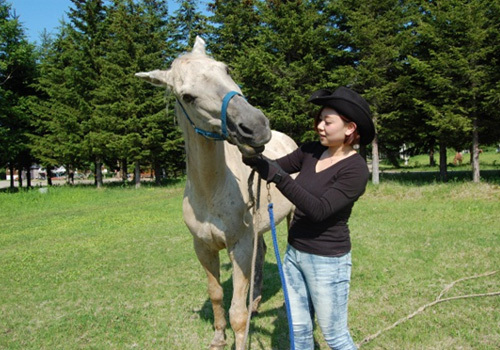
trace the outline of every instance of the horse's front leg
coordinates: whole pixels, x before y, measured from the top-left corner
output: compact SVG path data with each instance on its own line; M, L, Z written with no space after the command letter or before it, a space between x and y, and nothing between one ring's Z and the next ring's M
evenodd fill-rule
M245 350L245 334L248 316L247 299L251 269L253 242L252 234L248 234L243 236L234 246L230 248L229 253L233 268L233 293L231 306L229 310L230 322L235 335L235 350Z
M205 270L208 280L208 292L212 305L214 317L214 323L215 333L210 345L210 350L223 350L226 344L225 330L226 326L226 321L223 303L223 289L220 282L220 266L219 251L211 249L205 244L195 238L194 241L194 248L198 258Z

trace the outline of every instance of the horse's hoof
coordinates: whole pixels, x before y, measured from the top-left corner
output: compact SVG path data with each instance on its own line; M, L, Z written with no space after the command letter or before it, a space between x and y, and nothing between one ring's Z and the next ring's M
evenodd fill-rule
M226 346L226 342L222 342L224 343L210 344L209 350L224 350L225 346Z
M225 340L225 336L220 334L216 334L212 340L212 341L209 348L211 350L223 350L227 344Z
M258 314L258 310L260 305L261 299L262 301L262 296L258 296L258 297L254 299L252 303L251 308L252 315L254 315Z

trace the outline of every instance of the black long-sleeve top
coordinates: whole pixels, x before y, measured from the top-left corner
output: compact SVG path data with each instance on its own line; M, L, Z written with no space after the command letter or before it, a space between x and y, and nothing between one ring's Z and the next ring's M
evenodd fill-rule
M355 201L364 193L369 176L369 172L365 160L358 154L352 155L321 171L316 173L316 165L326 147L317 142L311 142L304 145L288 155L276 160L278 164L286 173L276 187L296 206L294 216L289 230L288 243L298 250L324 256L342 256L351 250L350 234L348 222ZM299 173L295 180L287 174Z

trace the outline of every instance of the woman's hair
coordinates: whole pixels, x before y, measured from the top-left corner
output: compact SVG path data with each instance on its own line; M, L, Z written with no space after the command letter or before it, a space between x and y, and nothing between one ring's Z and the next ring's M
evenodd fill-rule
M356 128L354 131L351 135L345 137L344 144L351 146L352 146L356 145L360 143L360 137L357 126L356 124ZM314 129L318 134L318 130L317 128L321 120L321 115L322 109L315 115L314 120ZM344 116L339 114L339 116L345 123L349 123L351 122L355 124L357 123L355 123Z

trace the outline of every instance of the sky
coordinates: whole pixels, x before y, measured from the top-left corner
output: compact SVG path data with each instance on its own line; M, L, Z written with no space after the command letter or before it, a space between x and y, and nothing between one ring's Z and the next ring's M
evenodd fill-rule
M69 12L69 8L73 6L71 0L8 0L6 1L12 5L12 10L14 10L19 19L22 24L29 41L39 43L41 34L46 29L48 33L56 34L60 25L60 21L64 18L67 19L66 13ZM174 11L178 6L175 1L168 1L169 8L170 12Z
M22 24L29 41L39 43L41 34L45 28L48 33L56 33L62 19L67 18L65 13L67 12L72 4L70 0L6 0L12 5L12 9L16 14Z

